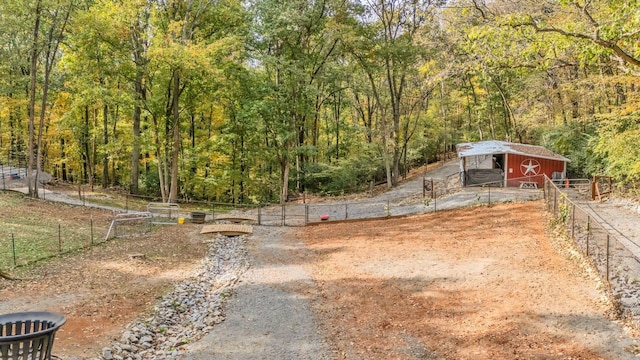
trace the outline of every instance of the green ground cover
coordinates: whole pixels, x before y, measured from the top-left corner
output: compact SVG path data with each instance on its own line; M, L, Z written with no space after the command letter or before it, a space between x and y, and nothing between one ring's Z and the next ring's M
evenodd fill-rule
M0 192L0 269L4 269L31 264L39 260L84 248L103 241L112 217L111 212L30 199L21 194L10 192Z

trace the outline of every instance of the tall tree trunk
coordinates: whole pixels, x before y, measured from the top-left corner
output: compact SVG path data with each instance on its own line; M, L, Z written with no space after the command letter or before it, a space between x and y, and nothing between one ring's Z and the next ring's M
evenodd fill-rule
M150 10L151 2L146 2L146 5L140 8L140 12L137 15L137 21L131 33L131 43L133 47L132 57L135 67L135 77L134 82L135 100L132 119L132 148L131 161L130 184L130 193L135 194L139 193L140 140L140 128L142 104L146 99L146 90L144 84L144 78L148 61L145 57L145 44L144 35L147 31L150 14ZM147 168L148 164L144 167Z
M177 200L178 188L178 171L179 167L178 165L180 146L181 141L180 132L179 106L180 86L180 71L176 70L174 74L173 83L172 111L173 125L173 143L171 163L171 180L169 196L168 202L174 202Z
M441 89L440 93L441 111L443 118L443 161L447 161L447 128L446 107L444 101L444 83L445 82L441 81Z
M83 166L83 177L84 183L88 183L89 174L90 160L89 135L89 112L88 105L85 105L85 111L84 122L82 130L82 148L83 154L82 152Z
M133 137L132 142L131 168L130 179L130 194L138 194L139 190L138 186L139 180L140 149L140 133L141 111L141 103L144 99L143 76L144 75L141 69L136 70L136 79L134 84L136 101L134 105L132 131Z
M33 172L34 166L34 139L35 133L34 129L35 123L36 82L38 53L38 43L40 27L41 7L41 0L36 0L35 21L31 56L30 73L29 103L28 107L29 113L28 136L28 165L27 169L28 191L30 196L34 197L38 197L37 186L34 190Z
M281 167L280 175L281 173L280 180L281 185L280 194L280 204L284 204L287 200L288 196L288 183L290 167L290 163L288 158L286 154L280 159L280 169Z
M117 144L117 125L119 114L119 107L120 106L116 105L113 116L112 115L113 121L113 126L112 130L113 142ZM116 171L116 161L114 160L115 161L111 161L111 186L116 186L119 182Z
M338 162L339 158L340 131L340 127L341 105L341 97L339 94L337 95L334 94L334 111L333 111L336 129L335 130L336 142L335 147L336 145L336 162Z
M104 146L103 163L103 172L102 187L107 188L109 184L109 158L107 148L109 143L108 132L109 128L108 127L108 105L105 104L103 107L103 142Z
M65 142L64 137L60 137L61 156L62 160L61 167L61 172L62 180L66 182L68 180L67 176L66 159L65 146Z

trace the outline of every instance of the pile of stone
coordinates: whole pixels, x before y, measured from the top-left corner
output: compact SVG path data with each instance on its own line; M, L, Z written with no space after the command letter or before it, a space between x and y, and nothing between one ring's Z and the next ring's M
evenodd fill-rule
M198 272L190 279L178 285L159 302L152 316L145 319L139 319L128 325L121 337L120 341L102 350L102 356L96 359L110 360L175 359L181 355L183 346L197 340L212 330L214 325L224 321L223 306L226 298L230 296L234 286L249 266L247 253L244 244L245 236L231 237L218 236L209 246L209 253Z

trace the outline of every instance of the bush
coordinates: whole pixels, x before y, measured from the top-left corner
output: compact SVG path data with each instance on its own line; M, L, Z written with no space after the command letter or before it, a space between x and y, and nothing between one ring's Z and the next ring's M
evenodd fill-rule
M335 164L309 164L304 170L303 182L306 189L311 192L324 194L339 195L350 192L362 191L374 177L375 173L382 167L382 163L380 159L365 157L361 158L344 159Z

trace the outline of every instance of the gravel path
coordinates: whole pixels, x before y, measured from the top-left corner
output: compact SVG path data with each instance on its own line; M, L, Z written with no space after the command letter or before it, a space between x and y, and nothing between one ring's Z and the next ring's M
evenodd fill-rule
M256 227L253 235L248 241L249 256L254 260L250 269L243 275L241 283L236 287L235 293L228 301L226 308L226 321L215 326L210 334L190 346L186 359L197 360L222 359L330 359L329 351L319 332L307 298L303 295L306 289L314 286L311 276L301 263L295 261L299 252L304 251L304 244L286 238L285 233L290 229L282 228Z

